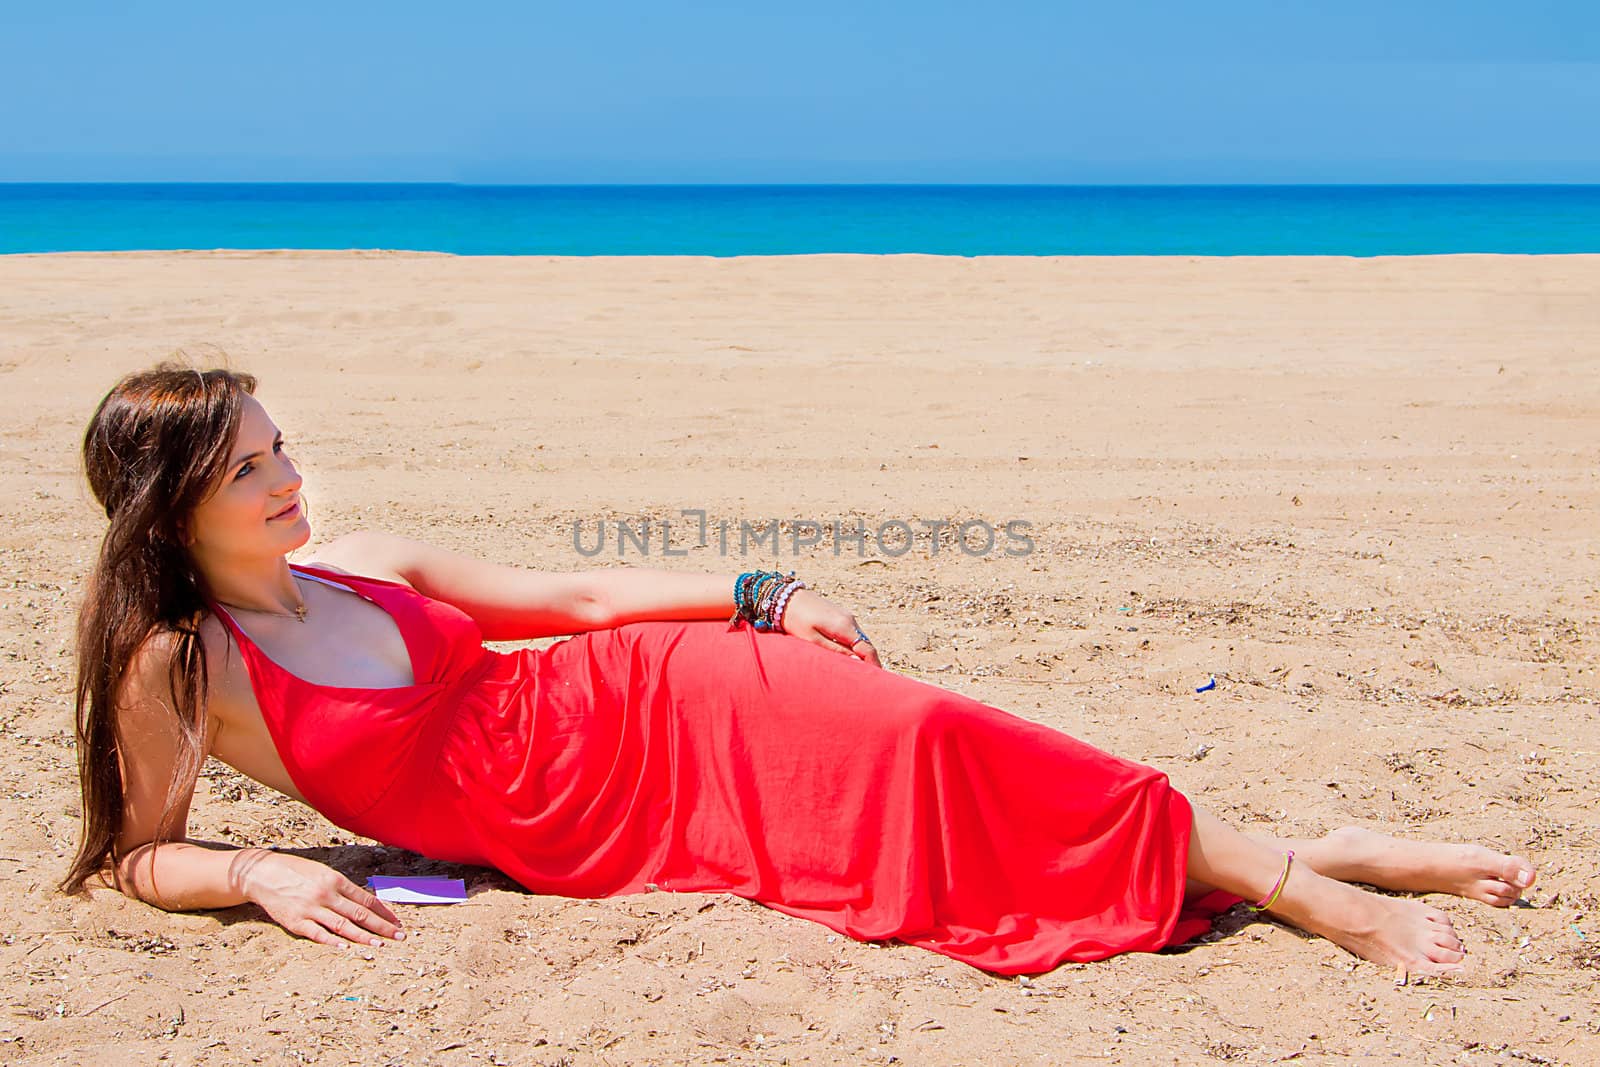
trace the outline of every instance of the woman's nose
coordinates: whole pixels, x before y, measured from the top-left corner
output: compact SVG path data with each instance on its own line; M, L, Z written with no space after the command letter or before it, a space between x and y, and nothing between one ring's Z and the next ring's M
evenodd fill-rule
M302 484L303 480L293 462L285 456L282 460L280 468L279 485L280 490L287 491L297 491Z

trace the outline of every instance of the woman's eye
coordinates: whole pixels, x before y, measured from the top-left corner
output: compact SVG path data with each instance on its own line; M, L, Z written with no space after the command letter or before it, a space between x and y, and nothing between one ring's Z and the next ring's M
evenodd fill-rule
M253 467L253 462L246 462L240 469L236 476L235 480L244 477ZM274 444L273 448L275 452L281 452L286 445L285 441L280 440Z

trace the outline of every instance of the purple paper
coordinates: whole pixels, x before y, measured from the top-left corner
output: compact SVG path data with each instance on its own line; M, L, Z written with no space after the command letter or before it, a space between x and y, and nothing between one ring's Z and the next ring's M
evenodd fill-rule
M438 904L460 903L467 899L464 881L460 879L433 877L370 876L366 886L381 899L393 903Z

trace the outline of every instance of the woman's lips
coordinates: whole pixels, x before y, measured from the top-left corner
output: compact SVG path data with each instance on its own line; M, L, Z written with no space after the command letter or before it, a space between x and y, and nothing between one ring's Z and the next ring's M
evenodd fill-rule
M297 517L300 509L298 498L290 507L270 517L268 521L274 521L279 519Z

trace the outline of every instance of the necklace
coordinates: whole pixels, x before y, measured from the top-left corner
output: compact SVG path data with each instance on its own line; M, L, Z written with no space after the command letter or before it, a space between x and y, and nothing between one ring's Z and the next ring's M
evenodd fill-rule
M308 609L304 602L297 604L293 612L270 611L242 606L219 600L220 603L238 610L243 610L255 613L271 615L288 618L292 617L301 623L305 623Z

